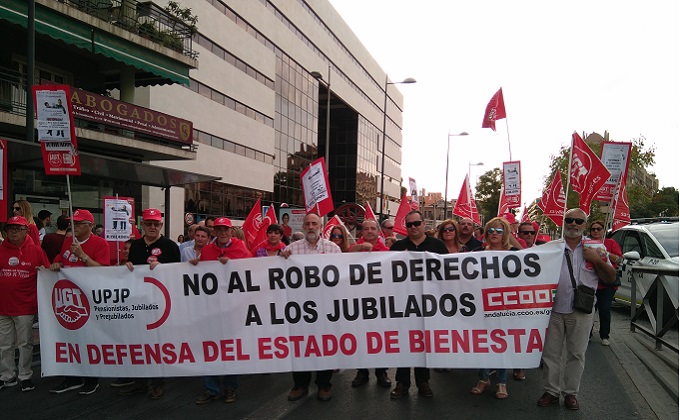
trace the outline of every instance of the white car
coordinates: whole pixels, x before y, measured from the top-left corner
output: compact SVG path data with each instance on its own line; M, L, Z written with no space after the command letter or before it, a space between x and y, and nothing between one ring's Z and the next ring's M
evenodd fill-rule
M679 229L680 225L676 218L669 221L633 224L624 227L614 232L610 237L618 243L624 255L624 260L619 266L621 278L621 284L615 295L615 300L631 303L631 279L633 274L632 266L666 270L670 270L675 274L666 274L667 297L664 304L665 312L678 307ZM643 295L649 290L657 274L637 272L636 276L637 290L636 299L638 306L642 301ZM653 302L657 301L653 297Z

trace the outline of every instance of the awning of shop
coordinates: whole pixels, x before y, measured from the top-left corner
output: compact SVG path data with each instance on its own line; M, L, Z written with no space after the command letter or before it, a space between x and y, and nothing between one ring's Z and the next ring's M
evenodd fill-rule
M213 176L168 168L164 168L148 164L101 156L85 152L80 152L81 176L92 176L102 179L107 179L127 182L131 183L164 188L176 186L181 186L194 183L220 180L222 178ZM8 139L7 151L8 167L13 168L17 167L38 170L44 170L40 144Z
M120 62L184 85L189 85L189 66L154 51L142 48L138 45L109 33L76 20L43 6L36 4L35 28L37 33L44 34L53 38L92 52L106 56ZM25 0L4 0L0 6L0 20L4 20L27 27L27 5Z

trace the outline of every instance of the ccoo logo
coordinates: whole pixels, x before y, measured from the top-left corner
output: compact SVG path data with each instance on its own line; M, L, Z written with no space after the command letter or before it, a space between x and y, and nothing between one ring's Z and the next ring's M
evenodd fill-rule
M52 304L54 313L59 323L65 328L69 330L77 330L84 326L90 316L90 304L84 292L76 285L68 280L60 280L53 286L52 299Z

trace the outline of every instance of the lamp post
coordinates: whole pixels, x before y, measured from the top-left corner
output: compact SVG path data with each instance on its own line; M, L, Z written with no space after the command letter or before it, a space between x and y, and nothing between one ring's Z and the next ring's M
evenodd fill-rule
M444 199L443 220L447 219L446 218L447 213L448 195L448 186L449 170L450 138L458 136L466 136L469 134L464 131L457 134L453 134L449 133L447 138L446 169L445 186Z
M328 77L326 81L324 81L323 76L320 72L316 71L311 72L312 77L316 78L320 83L324 83L327 89L327 99L326 122L325 149L325 153L324 157L326 162L326 169L327 175L329 175L330 167L329 153L330 143L330 113L331 91L331 86L330 82L331 76L331 67L329 64L328 69Z
M384 95L383 117L382 140L382 154L381 173L380 196L380 208L379 217L382 221L383 216L384 200L385 157L386 155L385 149L386 145L386 126L387 114L388 86L396 84L411 84L416 83L415 79L410 77L398 82L390 82L389 83L387 73L385 78Z
M484 166L484 162L472 163L469 161L468 179L469 179L471 183L472 184L471 180L470 180L471 176L471 167L474 166Z

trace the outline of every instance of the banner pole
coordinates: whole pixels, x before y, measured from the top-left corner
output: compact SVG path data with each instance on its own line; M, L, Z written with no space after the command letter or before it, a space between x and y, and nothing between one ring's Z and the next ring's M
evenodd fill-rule
M67 188L67 192L69 199L69 210L71 217L71 225L73 242L75 243L79 243L76 237L75 232L73 216L73 212L72 197L70 182L70 175L66 175Z
M570 151L569 156L569 164L567 170L567 187L565 193L565 206L563 209L563 219L561 233L561 239L564 240L564 229L566 213L568 208L568 194L570 185L571 175L571 169L573 153L574 139L572 134Z
M120 256L119 237L120 236L116 235L116 253L117 265L120 265ZM116 205L118 205L119 195L120 194L116 193ZM106 209L103 210L106 211Z

